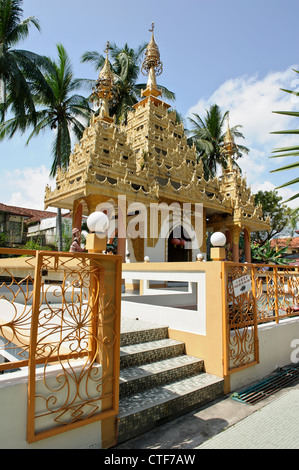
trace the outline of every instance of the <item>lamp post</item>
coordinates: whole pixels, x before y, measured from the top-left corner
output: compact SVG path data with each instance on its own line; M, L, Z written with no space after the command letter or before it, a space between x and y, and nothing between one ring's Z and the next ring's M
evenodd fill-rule
M106 250L107 242L107 234L109 226L109 220L106 214L100 211L96 211L89 215L87 221L87 225L90 232L86 238L86 247L89 253L101 253Z
M211 236L210 240L213 247L211 249L211 259L214 261L221 261L225 260L226 255L224 246L226 242L226 236L221 232L216 232L211 235Z

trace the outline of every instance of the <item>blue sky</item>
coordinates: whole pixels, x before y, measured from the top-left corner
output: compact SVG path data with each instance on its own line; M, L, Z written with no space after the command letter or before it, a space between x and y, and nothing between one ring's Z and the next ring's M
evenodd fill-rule
M56 58L56 43L62 43L70 56L76 77L97 79L97 75L92 66L79 61L86 50L104 50L107 40L120 46L127 42L132 48L150 40L150 23L155 22L155 37L160 49L164 70L159 79L160 83L176 93L176 101L172 105L186 118L196 112L203 116L209 104L217 103L223 111L229 110L231 125L241 124L245 140L240 142L250 148L250 154L239 161L240 165L254 193L260 189L269 190L295 177L291 172L273 173L269 171L287 163L282 159L268 159L273 148L296 143L296 139L270 135L272 131L299 127L297 121L271 113L275 110L299 110L299 98L282 92L280 88L299 90L299 75L291 70L299 66L299 1L295 0L179 0L92 0L23 0L24 18L33 15L39 19L42 29L41 34L32 28L30 37L19 47ZM49 180L48 176L51 163L51 132L35 139L26 147L26 136L16 136L13 140L0 143L2 170L0 177L0 199L2 203L43 209L44 188ZM299 188L292 187L280 192L283 197L291 196ZM298 206L298 202L293 202L292 207ZM144 83L145 79L141 74L140 80Z

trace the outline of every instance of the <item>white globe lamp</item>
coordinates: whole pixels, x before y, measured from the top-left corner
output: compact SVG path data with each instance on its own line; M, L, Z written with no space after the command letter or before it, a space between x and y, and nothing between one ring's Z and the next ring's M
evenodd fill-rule
M109 219L106 214L100 211L97 211L90 214L87 220L87 225L90 232L86 238L86 247L88 251L92 253L102 253L106 251L107 243L107 236L109 225Z
M211 249L211 259L214 261L224 261L226 257L225 245L226 243L226 237L224 233L220 232L216 232L211 235L210 241L213 247Z
M90 232L98 234L107 234L107 233L109 226L109 220L106 214L102 213L104 212L97 211L90 214L87 220L87 225L90 231Z
M216 232L212 234L210 239L211 243L214 247L223 247L226 243L226 235L221 232Z

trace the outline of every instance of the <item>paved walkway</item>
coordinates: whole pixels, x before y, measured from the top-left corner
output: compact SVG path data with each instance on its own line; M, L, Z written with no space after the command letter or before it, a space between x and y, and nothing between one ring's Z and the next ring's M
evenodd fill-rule
M294 389L286 393L250 416L239 422L196 448L201 449L299 449L299 389Z
M161 426L116 447L116 449L206 449L299 449L299 383L280 390L267 398L254 405L250 405L233 400L229 395L221 398L203 407L177 419ZM142 328L141 322L124 322L121 330L134 327Z
M154 429L144 434L117 446L118 449L185 449L196 449L200 450L209 449L299 449L299 384L282 390L253 406L238 402L227 396L220 399L175 420Z

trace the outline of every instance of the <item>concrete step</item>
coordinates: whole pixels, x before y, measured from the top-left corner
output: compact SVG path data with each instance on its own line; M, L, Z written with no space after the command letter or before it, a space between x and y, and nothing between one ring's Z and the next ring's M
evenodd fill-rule
M154 325L146 324L143 322L139 327L140 329L135 329L135 331L122 331L121 336L121 346L125 346L134 344L138 344L146 342L155 341L168 338L168 326L158 327ZM134 324L136 328L140 322L136 321Z
M137 319L123 319L122 327L120 357L120 408L118 418L118 444L124 442L162 424L216 399L223 394L223 379L211 375L204 372L204 365L202 360L185 354L185 343L168 338L168 327L142 322Z
M132 367L147 363L150 363L184 354L185 346L183 342L178 341L167 338L154 341L149 341L144 343L132 344L125 346L121 346L120 351L120 365L121 369L129 367Z
M121 398L128 395L167 383L194 375L198 374L203 371L203 360L190 356L183 355L147 364L142 364L138 366L121 369L120 374L120 396Z
M201 373L195 376L183 379L164 385L137 392L125 397L120 400L120 408L118 418L118 443L124 442L151 429L186 413L216 399L223 394L223 379L206 373Z

